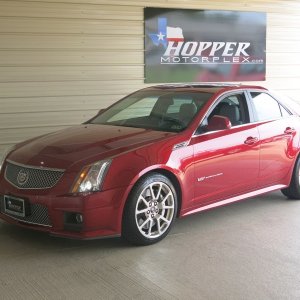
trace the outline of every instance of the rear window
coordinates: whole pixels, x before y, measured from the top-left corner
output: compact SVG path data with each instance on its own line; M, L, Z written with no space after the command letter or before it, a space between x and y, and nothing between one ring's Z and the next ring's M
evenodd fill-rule
M259 92L251 92L252 99L256 113L257 119L259 121L278 119L282 117L282 115L279 103L273 98L269 95L265 93Z

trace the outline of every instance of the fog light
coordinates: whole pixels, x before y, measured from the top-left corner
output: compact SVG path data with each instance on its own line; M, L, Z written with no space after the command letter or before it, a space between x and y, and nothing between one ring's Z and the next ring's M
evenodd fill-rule
M76 212L65 212L64 215L64 229L68 231L80 232L83 228L84 224L83 223L83 214Z
M82 214L78 213L77 213L75 217L76 218L76 222L79 224L83 223L83 218Z

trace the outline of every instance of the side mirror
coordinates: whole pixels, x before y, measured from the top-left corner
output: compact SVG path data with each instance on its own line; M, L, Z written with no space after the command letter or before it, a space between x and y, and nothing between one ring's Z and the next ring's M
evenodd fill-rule
M207 131L212 131L230 129L231 127L231 123L228 117L218 115L214 115L208 122L207 129Z

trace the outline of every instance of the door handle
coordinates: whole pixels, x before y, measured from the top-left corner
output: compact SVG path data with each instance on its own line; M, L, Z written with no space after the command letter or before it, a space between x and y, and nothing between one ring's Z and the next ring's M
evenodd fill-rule
M295 131L295 129L291 127L287 127L284 132L286 134L293 134Z
M258 138L256 137L248 137L244 142L244 144L248 145L252 145L258 142Z

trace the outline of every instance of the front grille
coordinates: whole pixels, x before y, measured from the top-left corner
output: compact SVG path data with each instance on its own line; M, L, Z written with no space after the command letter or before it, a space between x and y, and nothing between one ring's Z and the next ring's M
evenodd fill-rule
M16 220L18 220L26 223L33 224L50 227L52 226L52 224L49 218L48 211L47 207L44 206L40 204L30 204L30 215L23 217L18 216L7 213L4 208L4 197L0 197L0 207L1 213L2 213Z
M22 165L8 160L6 163L5 176L6 180L14 186L20 189L48 189L54 187L58 182L64 174L64 170L44 168L40 167L41 168L30 166Z

